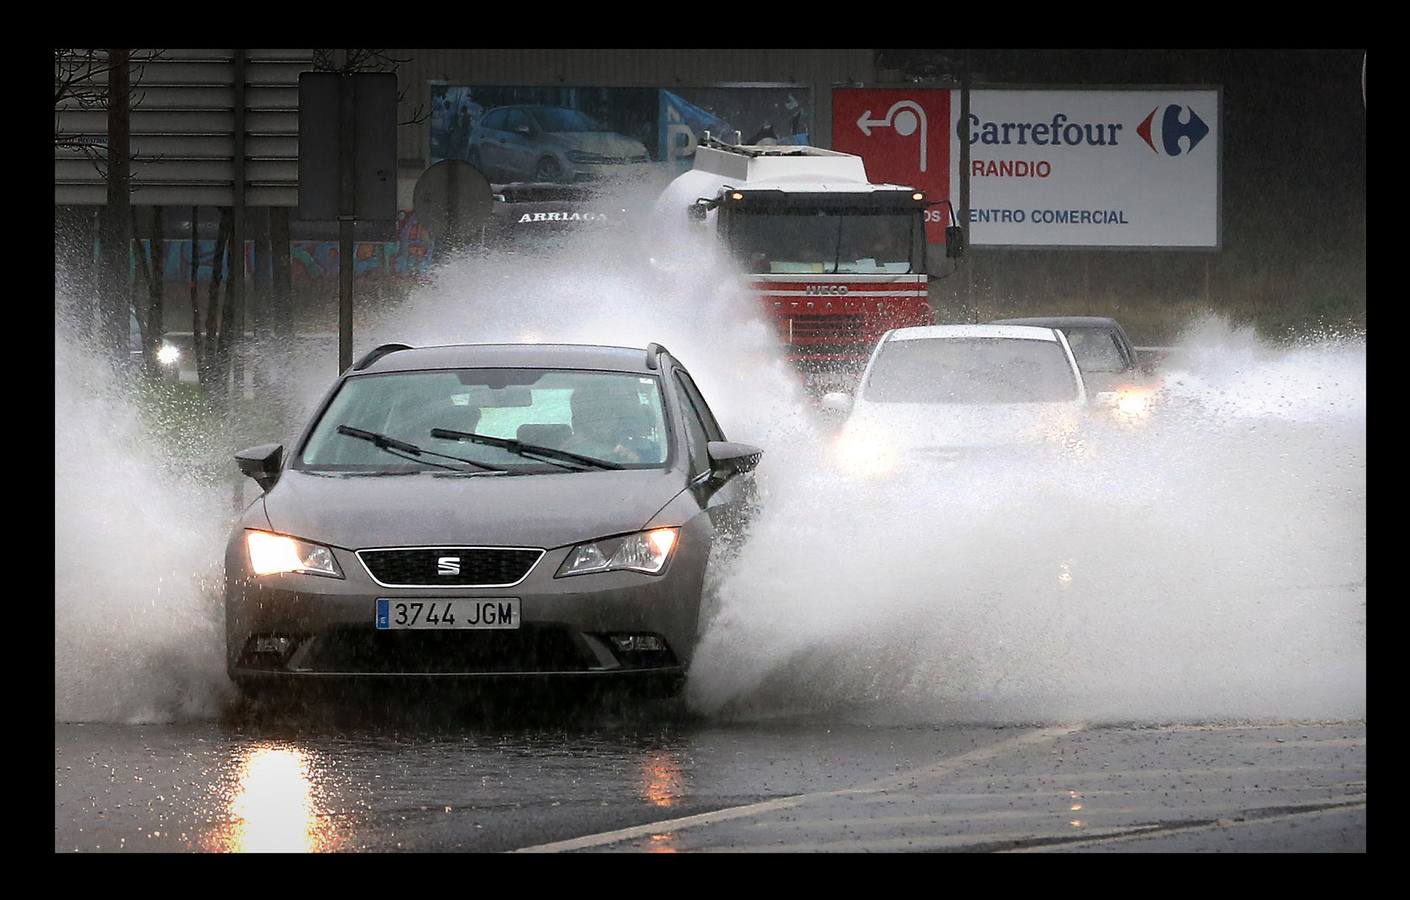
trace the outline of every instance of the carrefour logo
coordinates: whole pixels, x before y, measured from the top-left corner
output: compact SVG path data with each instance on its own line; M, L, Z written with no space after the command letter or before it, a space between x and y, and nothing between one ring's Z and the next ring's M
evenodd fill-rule
M1161 112L1160 106L1153 109L1136 129L1139 136L1156 152L1163 152L1172 157L1190 153L1210 131L1208 126L1191 107L1182 107L1177 104L1168 104L1157 124L1157 113ZM1188 144L1182 148L1180 138L1187 138ZM1182 111L1188 112L1188 117L1182 118ZM1159 126L1153 131L1153 126Z

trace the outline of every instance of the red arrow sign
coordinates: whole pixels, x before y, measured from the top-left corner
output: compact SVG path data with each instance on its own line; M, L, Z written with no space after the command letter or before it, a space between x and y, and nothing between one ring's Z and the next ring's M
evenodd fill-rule
M886 182L914 187L925 192L928 198L938 201L950 197L950 126L951 92L945 89L904 89L834 88L832 149L857 154L863 158L869 178L874 183ZM948 210L942 206L934 206L927 213L927 235L930 243L943 244L945 226L950 224Z

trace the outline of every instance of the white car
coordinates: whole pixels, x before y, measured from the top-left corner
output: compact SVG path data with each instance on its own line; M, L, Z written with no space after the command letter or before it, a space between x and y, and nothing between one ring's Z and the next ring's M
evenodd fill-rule
M823 397L824 408L849 411L836 448L844 468L864 475L886 474L906 462L953 464L965 456L1005 447L1070 446L1087 402L1087 390L1073 352L1061 331L1043 327L1002 325L948 325L893 329L881 337L858 383L855 397L833 393Z

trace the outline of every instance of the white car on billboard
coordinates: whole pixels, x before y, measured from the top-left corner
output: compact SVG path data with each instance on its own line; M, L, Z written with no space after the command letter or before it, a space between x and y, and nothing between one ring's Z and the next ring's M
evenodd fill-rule
M566 107L524 105L499 107L486 112L473 129L469 138L468 160L494 182L577 182L625 176L643 171L649 163L648 151L640 141L614 132L585 113Z

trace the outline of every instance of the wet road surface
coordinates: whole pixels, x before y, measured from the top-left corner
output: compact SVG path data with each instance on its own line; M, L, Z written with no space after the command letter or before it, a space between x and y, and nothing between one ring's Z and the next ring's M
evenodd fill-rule
M1365 722L1169 726L999 726L976 724L889 726L805 720L767 723L647 722L608 715L564 726L507 726L501 722L316 724L282 720L139 726L58 724L55 728L55 851L731 851L1081 850L1085 851L1365 851Z

